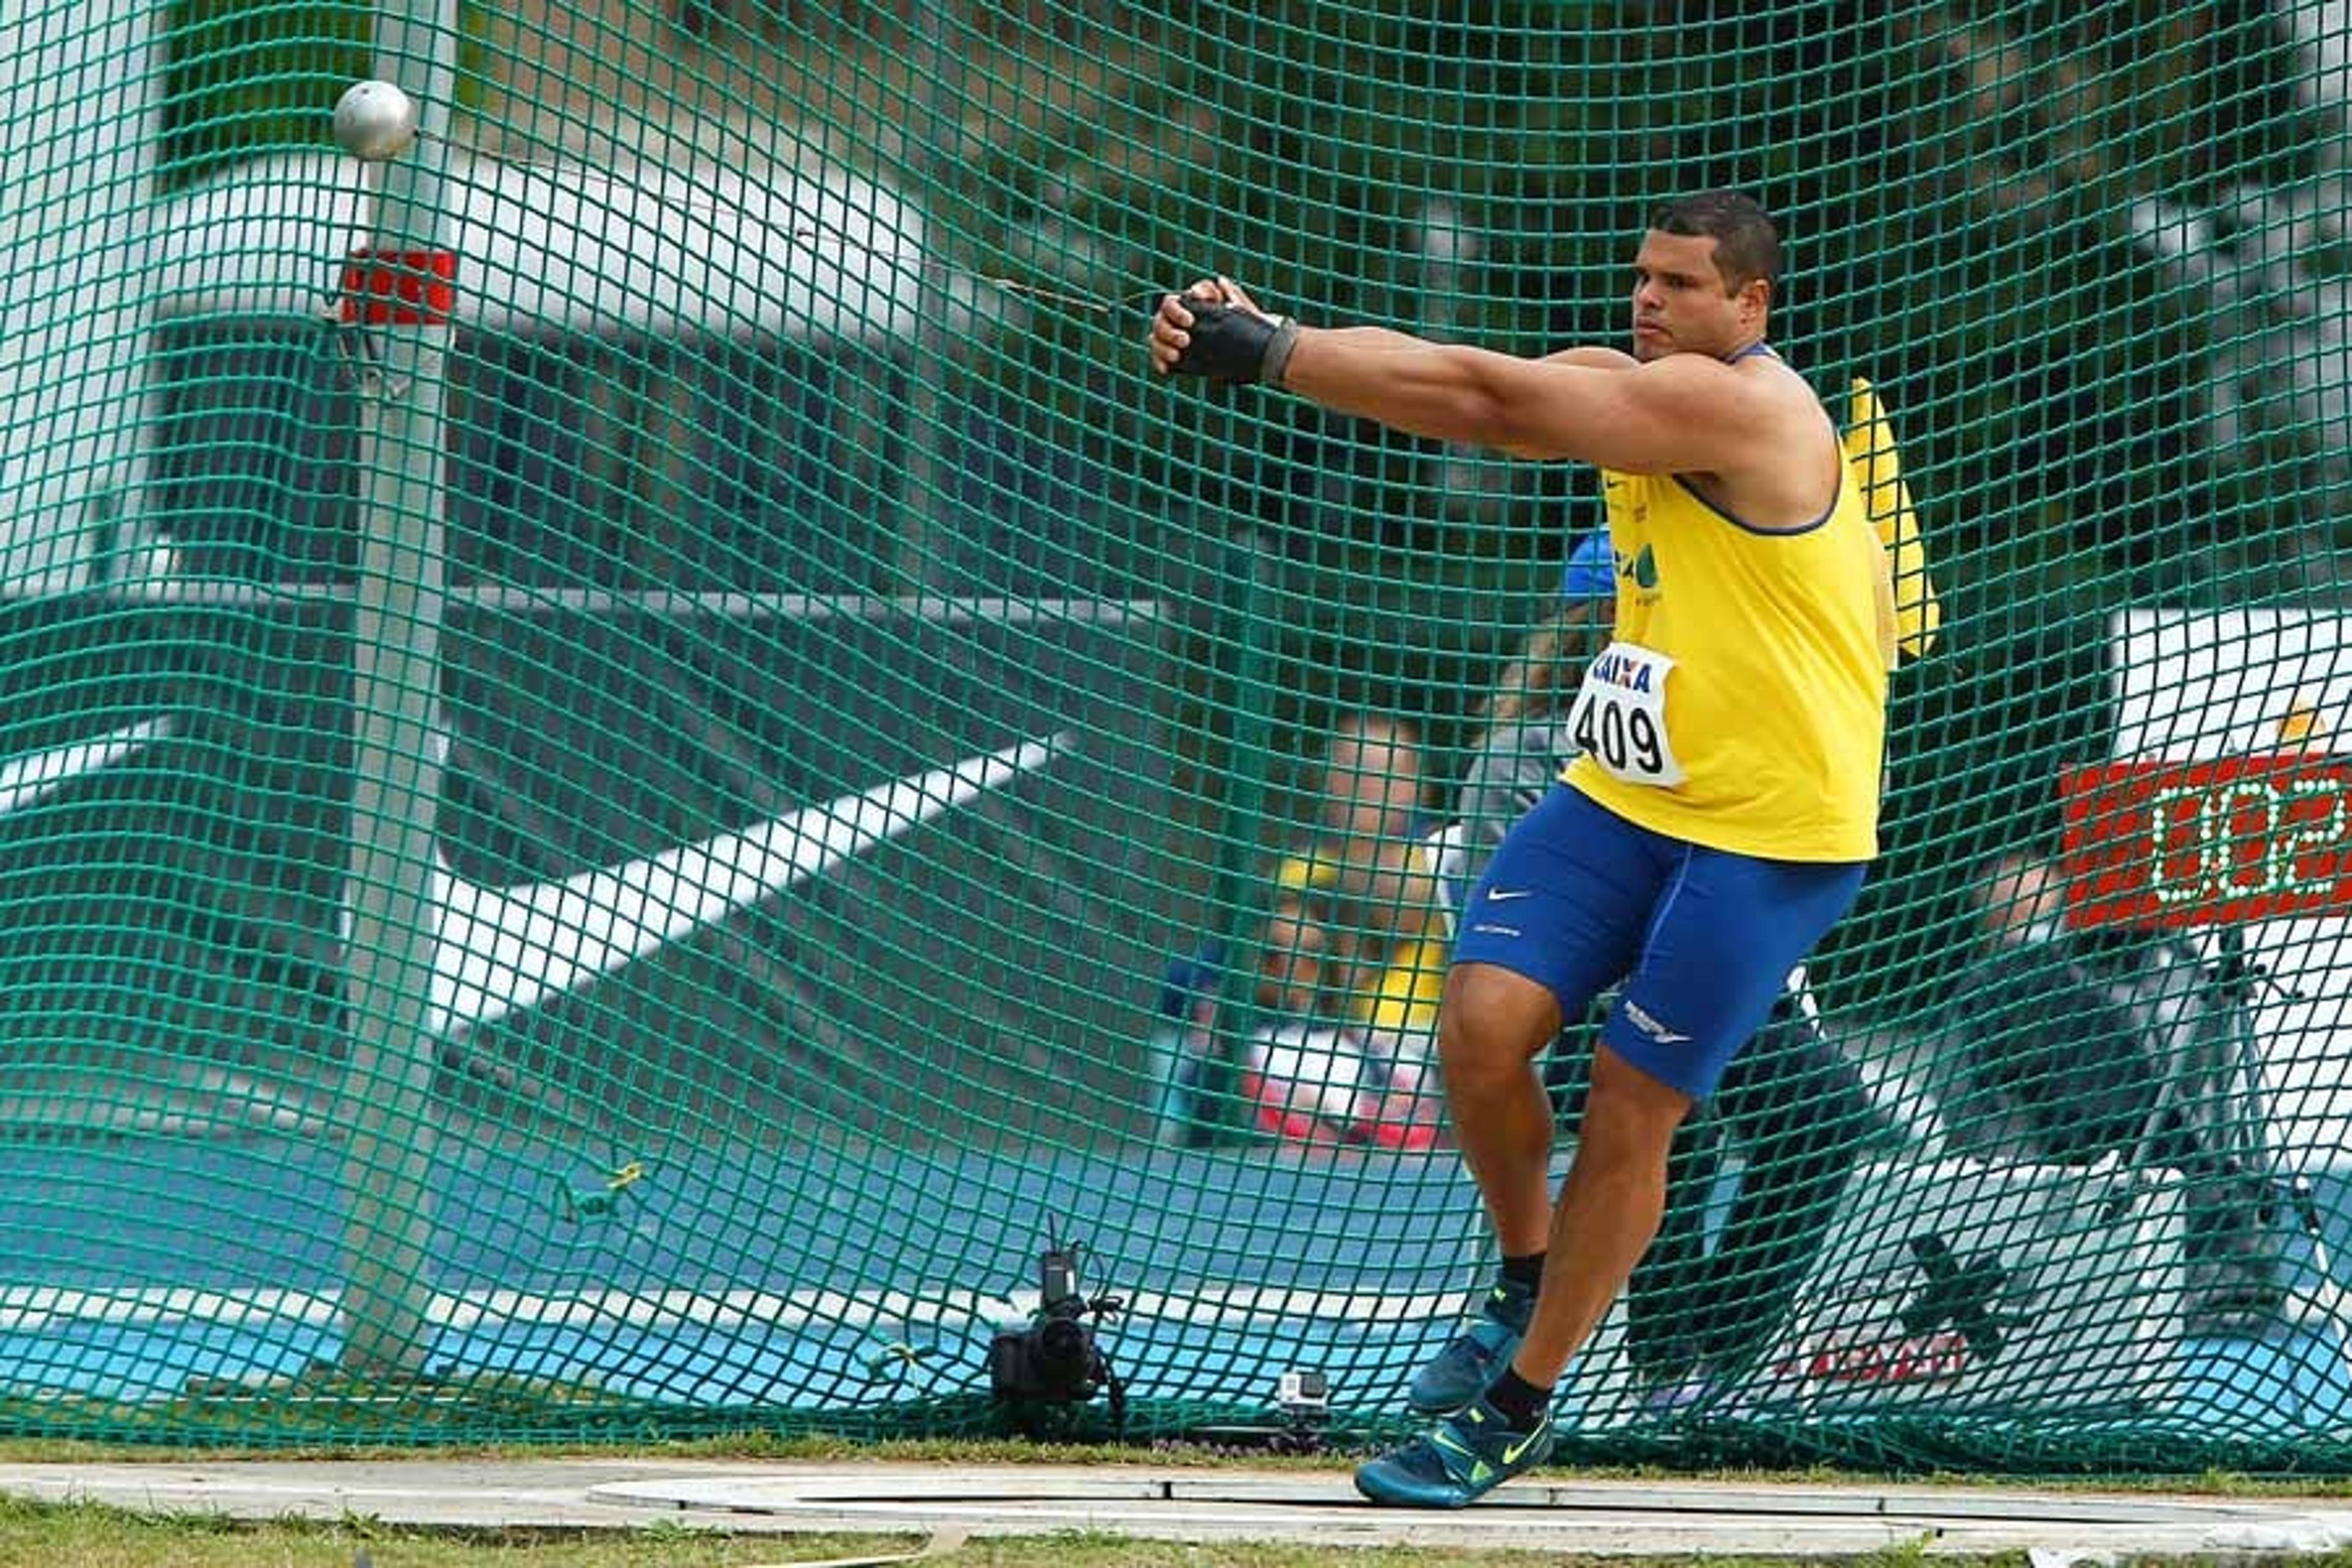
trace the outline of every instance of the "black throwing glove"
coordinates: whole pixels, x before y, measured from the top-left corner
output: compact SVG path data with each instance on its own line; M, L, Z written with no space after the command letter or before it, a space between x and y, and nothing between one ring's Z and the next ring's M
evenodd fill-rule
M1282 371L1298 334L1297 323L1286 318L1267 317L1236 308L1189 296L1181 301L1195 320L1189 331L1190 342L1170 368L1171 374L1201 376L1216 384L1245 384L1264 381L1279 385Z

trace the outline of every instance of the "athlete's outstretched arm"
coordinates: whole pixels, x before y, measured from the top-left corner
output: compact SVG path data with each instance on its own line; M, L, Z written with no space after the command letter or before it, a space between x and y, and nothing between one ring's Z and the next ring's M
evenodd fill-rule
M1738 417L1748 390L1720 364L1694 356L1679 356L1628 369L1559 358L1528 360L1465 345L1440 344L1377 328L1304 329L1282 377L1283 389L1335 411L1367 417L1414 435L1490 447L1524 458L1580 459L1625 472L1705 471L1737 466L1748 450L1753 421Z
M1220 279L1163 300L1150 336L1153 365L1161 374L1193 372L1196 328L1215 364L1204 373L1244 381L1269 373L1285 390L1338 412L1367 417L1407 433L1497 448L1520 457L1580 459L1627 472L1698 472L1735 468L1754 460L1774 437L1774 411L1749 383L1716 360L1679 354L1643 365L1608 350L1573 350L1534 361L1468 346L1433 342L1381 328L1307 329L1266 315L1236 286Z

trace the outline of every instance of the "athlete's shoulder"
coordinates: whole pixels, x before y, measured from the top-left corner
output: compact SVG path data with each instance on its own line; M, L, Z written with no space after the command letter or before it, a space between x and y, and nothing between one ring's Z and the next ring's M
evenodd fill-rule
M1837 427L1816 388L1796 367L1761 343L1756 346L1765 352L1746 353L1727 364L1727 371L1738 377L1759 405L1770 408L1776 416L1808 434L1821 430L1832 446L1838 441Z
M1818 397L1808 383L1783 361L1768 352L1721 358L1696 353L1676 353L1643 364L1639 374L1647 378L1649 396L1694 422L1740 438L1736 445L1759 454L1779 448L1816 426L1835 440Z

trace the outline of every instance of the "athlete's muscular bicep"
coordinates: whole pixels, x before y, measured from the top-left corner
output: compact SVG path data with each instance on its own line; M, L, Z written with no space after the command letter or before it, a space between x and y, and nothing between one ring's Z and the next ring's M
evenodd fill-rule
M1696 473L1740 469L1780 439L1781 409L1759 381L1706 356L1684 353L1631 365L1546 360L1528 366L1523 385L1505 399L1513 419L1501 445L1516 456L1578 459L1627 473Z
M1577 350L1534 361L1461 345L1433 343L1377 328L1306 330L1301 335L1283 373L1286 388L1335 411L1368 417L1411 434L1498 448L1517 456L1579 459L1629 472L1703 472L1735 467L1772 440L1769 404L1751 382L1714 359L1685 354L1635 365L1612 351Z
M1543 356L1541 363L1549 365L1565 365L1605 371L1627 371L1637 369L1642 363L1630 353L1599 345L1577 345ZM1554 455L1539 449L1502 444L1502 449L1513 457L1541 458Z

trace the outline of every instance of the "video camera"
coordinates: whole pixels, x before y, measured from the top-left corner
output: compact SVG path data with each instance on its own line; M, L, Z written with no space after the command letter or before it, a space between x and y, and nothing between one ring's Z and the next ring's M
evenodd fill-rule
M1026 1426L1040 1409L1082 1405L1107 1390L1114 1430L1124 1429L1124 1388L1096 1339L1094 1321L1118 1313L1123 1304L1110 1296L1087 1300L1079 1289L1076 1246L1046 1249L1040 1258L1040 1308L1031 1323L999 1331L989 1346L988 1365L994 1397L1013 1407Z

